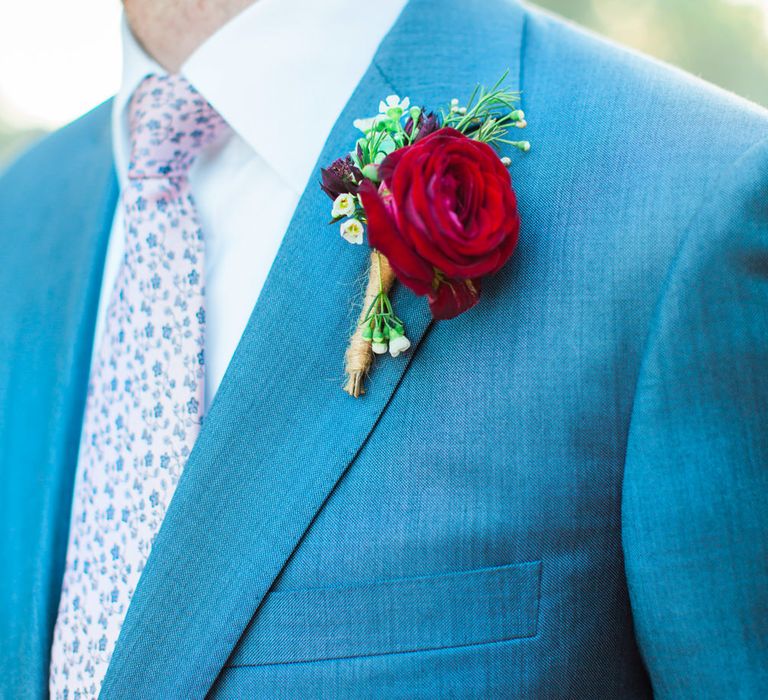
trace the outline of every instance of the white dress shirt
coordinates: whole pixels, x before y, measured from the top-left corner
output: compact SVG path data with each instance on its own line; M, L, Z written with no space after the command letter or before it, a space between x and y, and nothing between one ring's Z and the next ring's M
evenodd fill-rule
M313 170L329 132L407 0L258 0L200 46L179 71L194 85L230 125L234 134L224 143L202 154L189 173L192 191L196 201L206 243L206 376L205 401L207 409L220 383L258 297L301 194L311 177L319 175ZM130 151L126 109L132 93L146 75L167 73L145 53L123 21L124 68L122 86L114 102L113 129L115 164L121 184L125 181ZM95 347L100 342L107 306L124 250L122 207L118 205L109 240L94 340ZM379 107L371 104L371 114Z

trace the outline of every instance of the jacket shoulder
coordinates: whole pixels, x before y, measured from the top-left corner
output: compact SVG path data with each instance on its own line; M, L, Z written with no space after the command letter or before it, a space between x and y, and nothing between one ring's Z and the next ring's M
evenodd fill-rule
M590 107L585 112L605 125L628 123L643 126L646 148L673 138L680 146L698 145L717 160L734 161L753 145L768 136L768 110L669 64L613 42L543 10L526 7L525 68L528 80L541 80L545 71L558 76L556 85L577 115L580 110L579 104Z
M37 198L55 192L68 182L82 175L83 158L111 148L110 118L112 100L108 100L71 123L41 138L18 156L0 175L0 223L21 207L29 212L29 207L23 206L32 194Z
M110 104L106 103L69 125L44 138L21 155L0 177L0 268L7 273L0 276L0 295L4 300L0 315L11 335L21 320L35 314L48 317L70 297L79 293L80 282L101 271L103 253L117 198L117 183L114 173L110 127Z

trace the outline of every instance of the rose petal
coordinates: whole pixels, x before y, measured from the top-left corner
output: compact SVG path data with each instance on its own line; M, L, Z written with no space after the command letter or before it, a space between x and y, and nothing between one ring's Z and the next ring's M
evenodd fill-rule
M433 317L437 320L447 320L455 317L475 306L480 299L480 279L466 280L445 279L441 282L437 290L430 293L428 297L429 304Z
M370 181L365 181L360 189L360 196L366 215L368 226L368 240L370 245L383 253L387 258L400 281L419 295L427 294L430 290L434 273L432 267L410 249L402 238L376 188Z

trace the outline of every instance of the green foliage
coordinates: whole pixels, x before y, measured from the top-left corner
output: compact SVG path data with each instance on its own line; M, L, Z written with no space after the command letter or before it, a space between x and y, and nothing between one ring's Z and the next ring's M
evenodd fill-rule
M442 110L442 124L455 129L476 140L495 146L502 144L508 144L525 151L530 150L530 143L523 141L511 141L505 137L512 127L525 127L524 113L516 108L516 104L519 100L519 93L501 87L508 76L506 72L492 88L488 89L477 85L465 107L460 105L458 98L453 99L449 108Z

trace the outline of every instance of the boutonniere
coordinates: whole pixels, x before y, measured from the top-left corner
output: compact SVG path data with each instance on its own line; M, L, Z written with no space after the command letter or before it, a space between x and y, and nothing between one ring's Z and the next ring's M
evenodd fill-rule
M376 354L398 356L410 347L403 321L397 316L389 294L395 279L419 296L426 296L435 320L451 319L478 304L482 278L498 271L509 259L517 244L520 226L516 197L508 170L512 160L496 152L503 145L528 152L530 143L508 139L509 129L526 127L525 115L516 106L520 95L502 87L506 74L489 91L478 86L464 107L455 98L440 113L411 105L409 99L392 95L381 101L376 117L355 120L354 126L362 132L353 152L321 170L322 188L333 201L330 223L339 225L341 237L353 245L367 243L371 249L371 265L359 322L349 341L345 358L346 392L357 398L364 393L364 382Z

